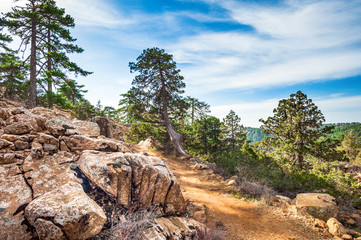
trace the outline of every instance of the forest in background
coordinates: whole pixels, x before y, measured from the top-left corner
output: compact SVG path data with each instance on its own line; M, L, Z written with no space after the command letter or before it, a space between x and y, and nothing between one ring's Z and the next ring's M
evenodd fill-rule
M29 108L40 106L52 108L55 106L70 111L71 115L79 119L90 119L95 116L108 116L120 122L132 124L127 137L128 141L135 143L152 136L156 141L155 147L169 154L174 154L185 159L195 156L205 163L211 164L216 171L226 176L237 175L240 191L245 191L246 182L255 182L266 189L292 196L300 192L327 192L341 199L346 199L356 206L361 206L361 185L338 167L341 161L361 165L361 148L360 123L340 124L325 124L325 119L322 113L307 95L299 91L288 98L281 100L273 115L262 121L261 129L243 127L241 117L231 110L222 120L210 115L210 105L192 96L184 96L185 83L173 57L162 49L156 48L145 49L135 61L129 63L130 71L136 74L132 82L132 88L120 96L119 108L107 106L103 107L100 101L95 107L84 98L84 86L78 84L74 78L78 75L86 76L92 73L81 68L69 58L70 53L83 53L83 49L75 44L76 40L71 37L70 29L75 27L73 18L65 13L65 9L58 8L54 0L29 0L25 7L15 7L11 12L3 14L0 19L0 84L2 97L13 100L26 101ZM15 38L19 38L22 44L15 49L10 49L9 44Z

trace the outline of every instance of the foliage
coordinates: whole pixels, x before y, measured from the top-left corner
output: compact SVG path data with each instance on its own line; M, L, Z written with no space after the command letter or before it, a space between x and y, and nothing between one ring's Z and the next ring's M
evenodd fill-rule
M73 62L71 62L67 54L78 53L84 52L82 49L72 43L77 40L72 38L68 29L74 27L74 19L70 16L65 14L65 10L57 7L55 0L27 0L26 6L16 6L1 19L1 27L6 27L9 32L21 38L21 43L18 50L24 55L30 53L25 58L23 66L29 66L30 80L28 85L29 87L28 105L31 109L37 105L36 98L40 96L40 103L46 101L50 107L55 102L62 103L61 97L57 96L59 93L54 94L52 86L60 86L66 81L70 81L67 74L71 73L77 75L79 74L85 76L91 73L82 69ZM26 50L30 45L30 51Z
M244 133L244 129L243 125L240 124L241 118L237 115L235 113L232 109L229 114L223 119L223 130L224 144L227 151L231 151L233 152L241 148L242 145L246 139L246 134Z
M92 118L96 115L94 106L90 104L90 102L86 100L81 100L73 106L71 110L71 116L81 120L88 120Z
M130 143L135 144L139 143L140 141L152 136L154 139L162 143L166 143L166 130L164 126L159 125L155 125L151 123L143 122L136 122L138 123L133 123L129 132L125 133L127 139Z
M210 160L210 157L216 153L221 146L221 142L222 126L221 122L218 118L211 116L206 116L196 120L187 130L188 130L186 134L187 138L185 142L185 145L190 152L196 155L201 157L202 159L206 161Z
M285 159L278 155L256 148L252 145L244 144L241 155L239 155L237 172L240 180L240 185L244 181L253 182L263 186L267 186L282 194L294 197L297 193L308 192L317 192L328 193L334 196L348 199L354 202L354 204L359 204L359 200L361 196L361 186L358 186L357 181L337 168L338 164L336 163L322 161L314 157L308 156L305 160L306 165L308 165L308 169L302 169L296 168Z
M361 137L357 137L352 130L349 134L347 134L341 144L340 149L344 151L346 156L349 160L351 163L361 165Z
M329 124L325 124L325 126L333 126L334 128L332 132L332 134L333 136L341 140L345 139L343 138L352 131L355 135L357 137L361 137L361 123L351 122L353 123L343 123Z
M280 101L278 107L274 111L274 116L270 117L266 120L260 119L263 124L261 127L264 133L272 135L270 139L275 147L292 161L294 165L298 164L299 169L303 168L305 156L309 154L327 159L329 154L336 155L335 149L339 143L337 140L328 138L325 136L333 130L330 126L322 127L322 124L325 120L324 116L314 103L304 94L300 91L295 94L291 94L289 99L284 99Z

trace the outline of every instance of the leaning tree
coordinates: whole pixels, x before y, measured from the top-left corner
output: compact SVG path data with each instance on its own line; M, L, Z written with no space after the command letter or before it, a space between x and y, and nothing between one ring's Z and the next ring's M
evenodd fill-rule
M189 157L189 156L183 149L181 143L181 135L175 131L170 120L169 113L169 109L176 107L171 104L179 102L176 100L180 98L180 94L184 93L185 84L183 81L184 77L179 74L180 70L176 68L176 63L173 59L173 56L167 53L163 49L155 48L148 48L137 58L137 62L130 62L129 65L131 73L136 72L140 73L133 80L132 85L134 86L129 94L134 95L139 100L137 104L141 104L136 108L146 111L154 111L156 108L161 117L167 130L167 132L174 146L175 152L177 155Z
M260 119L263 124L261 127L264 133L271 135L271 141L277 148L282 149L285 153L289 155L291 161L302 169L304 164L304 157L308 154L318 157L326 156L333 150L338 143L337 141L332 141L326 136L332 131L333 127L321 126L326 121L323 115L316 105L305 94L299 91L295 94L291 94L289 99L280 100L277 108L273 110L274 116L270 117L266 120Z

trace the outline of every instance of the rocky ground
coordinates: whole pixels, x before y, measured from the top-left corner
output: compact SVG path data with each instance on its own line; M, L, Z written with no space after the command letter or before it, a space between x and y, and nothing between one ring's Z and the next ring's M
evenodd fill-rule
M37 108L30 110L0 101L0 239L133 239L137 237L143 239L314 239L352 239L358 237L358 233L348 227L356 228L361 225L360 211L339 215L341 211L331 195L309 194L300 195L294 200L281 196L273 196L270 202L271 206L236 198L232 193L237 191L234 179L225 180L206 166L193 161L164 156L157 152L150 150L151 140L136 146L131 146L124 141L123 134L129 127L106 118L96 117L92 122L73 120L64 112L42 108ZM347 222L348 226L343 226L337 219Z
M115 123L108 119L96 119L92 122L72 120L64 113L43 108L29 110L0 102L0 230L0 239L81 239L96 238L104 232L108 232L109 238L118 236L119 232L116 227L121 225L126 216L137 215L137 211L152 211L152 225L147 227L146 231L138 232L138 236L144 235L142 239L166 239L184 236L192 237L197 234L196 229L204 226L195 220L184 218L187 205L175 176L169 169L162 159L136 153L122 138L122 132L116 130L122 129L123 125L114 126ZM111 135L118 139L108 138L100 134Z

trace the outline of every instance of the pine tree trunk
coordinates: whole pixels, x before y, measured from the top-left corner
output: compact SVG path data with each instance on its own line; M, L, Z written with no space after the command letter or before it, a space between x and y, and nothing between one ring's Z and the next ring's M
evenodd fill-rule
M30 66L30 84L29 86L30 90L28 106L30 109L36 107L36 33L37 27L36 29L37 22L36 24L36 20L33 16L32 20L32 24L31 43L31 47Z
M52 81L50 72L52 69L52 64L50 56L48 56L47 63L47 68L48 74L47 74L48 92L48 100L49 108L51 108L53 107L52 98L51 100L52 90ZM51 40L51 32L52 31L48 30L48 45L49 43L48 50L48 54L50 54L51 50L50 44ZM50 20L49 21L50 23Z
M181 145L181 134L177 133L174 129L169 119L168 113L166 108L163 108L163 116L165 123L166 128L169 135L174 146L174 149L177 157L178 156L191 157L191 156L184 151Z

